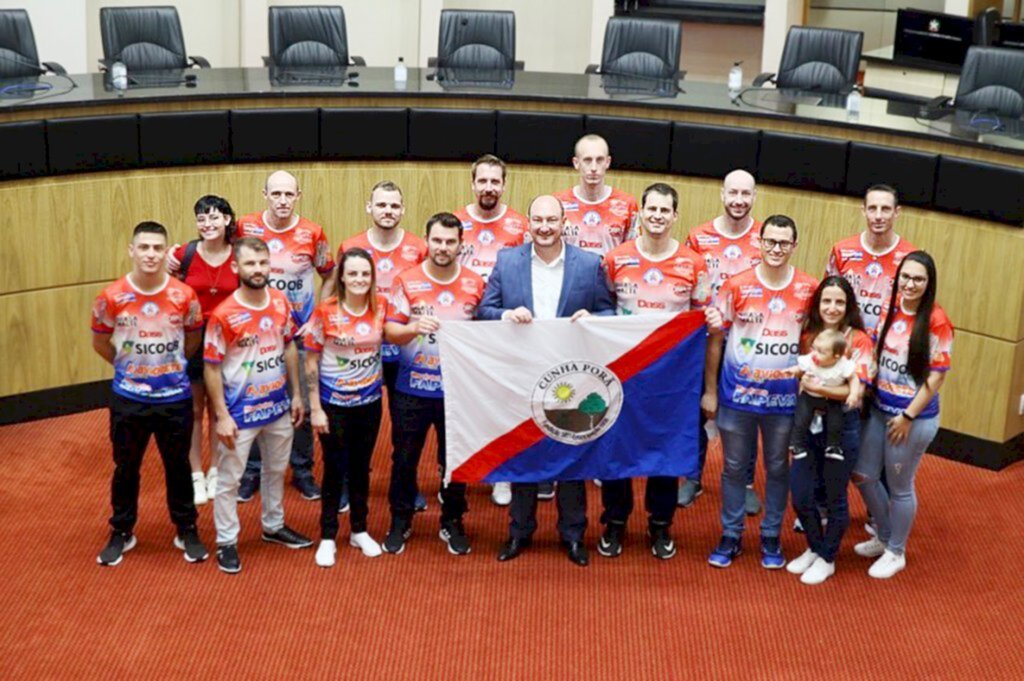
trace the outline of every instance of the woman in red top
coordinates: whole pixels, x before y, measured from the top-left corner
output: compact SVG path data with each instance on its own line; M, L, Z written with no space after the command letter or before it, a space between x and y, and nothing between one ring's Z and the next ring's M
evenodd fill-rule
M239 286L238 278L231 268L231 233L236 218L230 204L223 198L207 194L198 200L194 208L199 238L176 248L171 255L182 265L175 275L194 289L199 299L203 314L204 326L213 310ZM203 343L196 354L188 358L187 371L191 383L195 424L193 430L189 457L192 470L195 504L201 505L214 498L216 487L216 460L212 460L208 473L204 476L202 468L203 418L204 410L209 413L211 426L209 432L211 457L217 450L217 439L212 424L214 420L213 405L207 400L203 382Z

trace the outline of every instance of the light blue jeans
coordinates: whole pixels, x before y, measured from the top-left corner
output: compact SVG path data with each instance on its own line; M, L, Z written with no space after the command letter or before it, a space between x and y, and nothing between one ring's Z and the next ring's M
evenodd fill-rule
M907 439L899 445L892 444L886 436L886 425L891 416L873 407L862 436L860 454L853 478L876 525L878 539L883 542L892 553L902 555L917 512L917 499L914 484L916 472L926 449L938 433L940 417L918 418L913 421ZM879 482L884 465L889 491Z
M723 444L724 462L722 477L722 502L721 519L724 536L740 538L743 532L745 519L744 503L750 462L756 459L758 450L758 431L760 430L766 475L765 511L760 530L762 537L779 537L784 513L787 505L789 474L788 444L793 420L793 414L761 414L720 406L716 421Z

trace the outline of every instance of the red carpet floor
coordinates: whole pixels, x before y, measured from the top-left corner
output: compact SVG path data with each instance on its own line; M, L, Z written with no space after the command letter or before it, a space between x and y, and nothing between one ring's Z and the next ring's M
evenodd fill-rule
M110 456L105 411L0 428L0 509L5 541L0 567L0 679L186 678L461 679L679 679L699 677L759 679L892 678L1023 679L1024 653L1020 634L1024 611L1024 541L1018 522L1024 515L1024 465L995 474L928 456L919 475L920 514L909 545L907 569L889 582L867 577L868 562L852 553L852 542L862 540L863 505L853 492L854 522L830 582L809 588L784 571L766 572L751 551L726 570L711 569L705 561L718 536L718 452L711 452L708 490L691 509L679 510L674 533L682 551L673 561L658 562L645 549L643 516L632 518L626 554L612 561L595 555L587 570L571 565L557 546L553 504L542 503L537 541L528 553L508 565L494 560L507 528L507 512L490 504L486 487L473 487L466 524L474 543L471 556L452 557L438 538L437 478L426 461L421 469L431 508L415 520L415 532L404 554L368 559L347 546L347 522L342 523L338 566L327 570L314 566L313 550L293 551L259 541L258 501L241 507L243 573L232 577L218 571L214 561L189 566L173 548L158 457L152 449L145 460L137 546L117 568L99 568L94 558L108 537ZM389 461L380 447L374 461L370 531L381 539L388 525L385 491ZM290 488L285 503L289 525L318 538L318 503L305 502ZM804 549L801 537L790 531L791 512L783 539L787 555L794 557ZM200 508L201 536L213 546L212 505ZM599 495L591 490L589 543L596 542ZM748 522L748 547L756 546L756 518Z

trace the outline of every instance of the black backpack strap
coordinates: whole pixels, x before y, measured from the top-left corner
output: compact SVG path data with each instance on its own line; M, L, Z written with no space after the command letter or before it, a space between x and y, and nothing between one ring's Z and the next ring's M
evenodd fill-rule
M186 243L185 251L181 261L179 272L179 276L181 280L185 279L191 264L196 254L198 245L200 241L199 238Z

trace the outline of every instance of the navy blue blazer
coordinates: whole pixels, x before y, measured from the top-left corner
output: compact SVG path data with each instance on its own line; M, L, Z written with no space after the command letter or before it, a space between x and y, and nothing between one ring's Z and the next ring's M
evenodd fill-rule
M518 247L502 249L498 252L496 264L488 280L484 295L476 313L478 320L499 320L504 311L522 306L534 313L531 269L532 245L528 243ZM569 317L582 308L596 315L614 315L615 302L602 270L600 256L566 244L563 281L557 309L557 317Z

